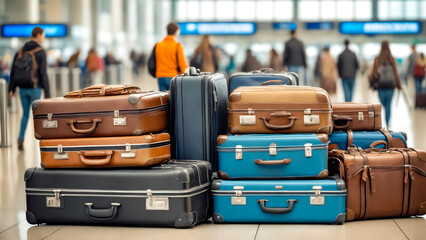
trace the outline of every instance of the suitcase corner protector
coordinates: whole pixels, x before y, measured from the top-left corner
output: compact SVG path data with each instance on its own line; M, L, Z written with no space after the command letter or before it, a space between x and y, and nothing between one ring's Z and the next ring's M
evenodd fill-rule
M222 182L222 179L217 179L213 181L211 185L211 190L219 190Z
M38 223L35 216L32 212L26 211L26 219L28 223L33 224L38 224Z
M33 112L34 111L38 108L38 107L40 103L40 102L39 98L38 100L36 100L32 103L31 107Z
M340 225L344 223L346 219L346 213L341 213L343 214L340 214L336 217L335 222L336 224Z
M179 228L185 228L194 226L197 222L197 214L194 213L196 212L189 212L187 213L183 213L179 215L175 221L174 226L174 227Z
M222 223L224 222L223 218L220 214L214 213L213 214L212 219L214 223Z

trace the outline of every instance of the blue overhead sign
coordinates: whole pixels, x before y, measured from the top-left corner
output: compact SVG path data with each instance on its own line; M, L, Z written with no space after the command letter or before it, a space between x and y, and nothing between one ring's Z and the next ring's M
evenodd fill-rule
M32 30L36 27L40 27L44 30L46 38L47 37L66 37L68 33L67 25L63 24L4 24L1 28L1 33L3 37L30 37L31 35Z
M295 30L297 27L296 23L292 22L277 22L273 23L273 29L278 30Z
M256 24L252 22L186 22L184 23L178 23L181 29L181 35L201 35L205 34L214 35L253 35L256 31Z
M364 34L368 35L383 34L419 34L421 31L421 22L415 21L409 22L340 22L339 29L340 33L345 34Z
M306 29L309 30L332 30L334 29L334 25L333 22L307 22L306 25Z

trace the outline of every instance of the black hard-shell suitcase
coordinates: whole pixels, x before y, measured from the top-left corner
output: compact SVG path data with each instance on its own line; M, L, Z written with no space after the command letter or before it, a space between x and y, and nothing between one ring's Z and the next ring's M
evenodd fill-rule
M227 133L228 123L228 114L227 110L228 104L228 99L227 82L224 75L216 73L201 73L193 67L189 67L185 74L179 75L173 78L171 82L170 95L170 114L171 154L173 159L192 159L209 161L212 165L213 171L217 171L217 161L216 140L219 135Z
M38 168L28 169L25 174L27 205L26 219L31 224L49 223L54 224L86 224L160 226L190 227L206 220L211 216L211 197L209 191L212 171L209 162L195 160L179 161L173 160L168 163L147 169L61 169L49 170Z
M243 86L261 86L265 83L266 84L270 84L274 83L275 84L294 85L298 85L298 78L297 74L291 72L275 71L269 68L266 68L255 71L249 72L241 72L235 73L230 76L228 85L229 94L238 87ZM273 82L267 82L272 81Z

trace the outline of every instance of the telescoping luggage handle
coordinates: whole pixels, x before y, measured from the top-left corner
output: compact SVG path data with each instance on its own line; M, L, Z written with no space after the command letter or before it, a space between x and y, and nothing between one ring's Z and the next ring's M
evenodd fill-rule
M93 203L84 203L86 209L86 213L91 219L96 220L102 220L100 221L110 220L117 216L118 211L118 207L122 204L118 203L111 203L111 207L106 209L94 209L93 207Z
M265 203L269 200L263 199L256 200L259 204L262 211L266 213L277 214L282 214L287 213L292 211L294 207L294 204L298 202L298 200L296 199L291 199L287 200L289 206L284 208L276 207L266 207Z

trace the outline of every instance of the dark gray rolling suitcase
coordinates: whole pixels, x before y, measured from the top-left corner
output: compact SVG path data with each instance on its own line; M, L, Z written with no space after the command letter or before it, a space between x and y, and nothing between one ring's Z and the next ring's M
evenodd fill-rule
M170 95L170 117L171 150L172 158L177 159L192 159L209 161L212 165L213 171L217 171L217 161L216 140L219 134L227 134L228 122L228 111L227 113L228 101L227 82L224 75L216 73L202 73L190 66L185 74L174 77L171 82Z
M206 220L211 216L211 198L209 191L212 170L208 162L195 160L179 161L173 160L166 164L146 169L61 169L49 170L38 168L28 169L25 174L27 205L26 217L28 222L32 224L50 223L55 224L86 224L160 226L190 227Z

